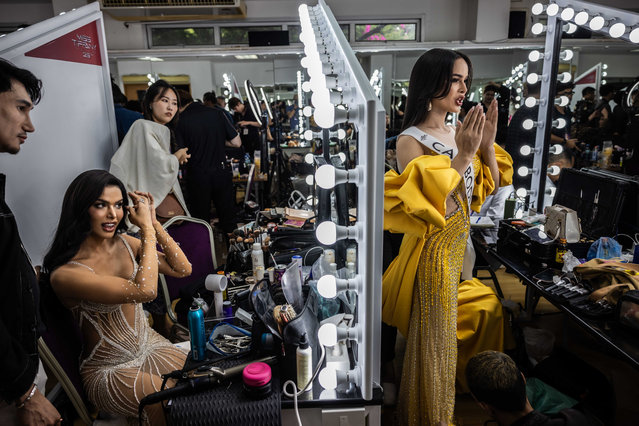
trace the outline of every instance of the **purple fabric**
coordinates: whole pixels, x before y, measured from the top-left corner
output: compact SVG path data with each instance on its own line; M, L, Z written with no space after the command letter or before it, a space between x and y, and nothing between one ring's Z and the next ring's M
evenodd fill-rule
M183 278L177 278L165 276L169 293L170 299L173 300L179 297L179 289L193 282L204 279L208 274L214 274L216 271L214 267L211 252L212 243L208 229L204 224L185 221L181 224L168 226L167 231L175 241L179 244L192 266L192 273L189 277Z

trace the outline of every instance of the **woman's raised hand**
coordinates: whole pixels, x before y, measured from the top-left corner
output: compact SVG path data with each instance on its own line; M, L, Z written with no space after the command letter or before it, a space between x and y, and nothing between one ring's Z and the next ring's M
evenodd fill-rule
M138 191L128 193L129 197L133 200L133 206L127 206L130 221L134 225L142 229L146 227L152 227L153 221L149 207L152 200L147 197L148 194Z
M154 199L151 193L147 192L137 191L136 189L135 194L148 200L149 208L149 209L151 216L152 224L154 225L158 222L156 216L155 206L154 203Z
M497 131L498 117L498 113L497 100L493 99L487 110L485 117L485 123L483 131L481 145L481 149L492 148L495 141Z
M470 158L477 152L481 143L486 117L483 111L481 104L478 104L469 111L465 118L463 123L458 122L456 128L455 141L459 150L459 153Z
M187 153L188 149L189 148L181 148L174 153L178 160L180 165L186 163L191 156L192 155Z

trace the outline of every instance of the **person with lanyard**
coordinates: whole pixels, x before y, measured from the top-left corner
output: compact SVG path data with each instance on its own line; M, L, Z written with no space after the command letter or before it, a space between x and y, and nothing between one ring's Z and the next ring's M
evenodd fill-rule
M470 209L478 211L484 199L498 188L505 175L499 170L506 165L505 152L499 150L499 161L496 155L495 135L497 130L497 105L494 100L485 115L480 104L474 107L456 129L445 124L447 114L459 112L471 82L472 66L469 58L462 53L443 49L431 49L420 57L412 70L402 132L397 141L398 174L394 169L385 174L384 229L404 235L399 252L384 274L382 289L382 318L384 322L397 328L407 339L398 406L398 423L410 425L438 425L451 423L454 409L459 333L457 321L458 293L464 255L468 242ZM473 333L479 338L483 335L497 335L496 330L479 329Z
M0 338L4 344L0 354L0 370L2 379L0 383L0 424L41 425L55 425L63 423L60 414L43 394L47 378L39 358L37 342L40 318L38 309L39 289L35 272L21 241L15 217L5 201L5 175L0 174L0 286L3 296L0 305ZM27 134L34 132L35 128L30 117L30 112L40 99L42 82L26 69L20 69L4 59L0 59L0 153L17 154L27 139Z

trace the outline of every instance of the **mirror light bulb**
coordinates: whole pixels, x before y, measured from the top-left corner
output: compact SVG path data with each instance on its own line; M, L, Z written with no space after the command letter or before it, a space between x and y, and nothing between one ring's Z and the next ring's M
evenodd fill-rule
M333 367L326 367L319 372L318 378L321 386L325 389L332 390L337 387L337 370Z
M523 145L520 149L520 154L524 156L529 156L532 151L532 150L531 146L527 145Z
M519 176L524 177L528 175L529 173L529 168L525 166L520 166L522 167L518 168L517 172Z
M534 3L531 9L532 14L535 15L540 15L542 12L543 14L544 7L542 3Z
M543 24L539 23L535 23L531 28L531 30L532 34L537 35L539 35L544 31L545 27Z
M570 61L574 56L574 54L572 50L568 49L561 53L563 53L563 60L566 61Z
M323 128L331 128L335 123L335 108L331 103L326 105L318 105L314 112L313 116L317 125Z
M329 164L326 164L321 166L317 169L315 174L315 178L319 186L324 189L332 189L335 185L335 167Z
M555 121L557 122L556 128L561 129L563 129L566 125L566 120L563 118L559 118Z
M563 21L567 21L571 20L574 16L574 9L570 7L567 7L562 11L560 16Z
M324 245L333 245L336 241L336 232L337 234L336 225L332 222L326 221L319 224L316 229L316 237L319 242Z
M559 175L560 171L561 171L560 167L554 165L548 168L548 174L555 176Z
M639 43L639 27L637 27L630 32L629 36L629 40L634 43Z
M516 195L521 198L525 198L528 193L528 191L524 188L523 187L516 190Z
M306 93L310 92L311 90L311 86L310 81L304 81L301 86L302 90Z
M340 129L337 130L337 135L336 135L339 140L341 140L345 138L346 136L346 132L345 130L340 128Z
M559 11L559 7L556 3L552 3L547 6L546 12L548 16L556 16Z
M563 28L565 28L565 32L568 34L572 34L575 33L578 27L574 24L573 23L569 23Z
M314 185L314 180L313 175L307 175L305 179L306 184L310 186Z
M309 141L313 140L314 136L313 131L309 129L309 130L304 131L303 136L305 140ZM310 153L305 156L311 155L312 156ZM312 164L311 162L310 164Z
M609 35L613 38L618 38L624 35L626 31L626 28L625 24L619 22L612 25L609 30Z
M585 25L588 21L590 17L586 11L580 11L582 12L577 13L575 17L574 18L574 22L578 25L582 26Z
M302 111L304 116L307 117L311 117L313 113L313 108L310 106L305 106Z
M566 96L563 95L559 97L559 103L558 101L559 106L565 107L566 106L569 104L569 98Z
M542 56L542 55L539 51L535 50L534 50L530 52L528 56L529 61L534 62L538 61Z
M311 153L307 153L304 158L305 162L305 163L313 165L315 161L314 155ZM305 136L306 136L306 132L311 132L311 138L312 136L312 131L308 130L305 132ZM307 140L309 140L308 138Z
M318 280L317 284L317 288L320 295L325 298L335 298L337 294L337 287L336 278L332 275L324 275Z
M560 74L559 79L560 77L559 81L562 83L567 83L571 81L571 74L568 72L564 72Z
M318 333L318 337L319 341L322 345L332 347L337 343L337 328L335 324L331 323L326 323L319 328Z
M529 97L525 99L525 106L529 108L531 108L537 105L538 100L536 98L532 97Z
M563 151L563 146L560 144L556 144L552 146L550 150L551 153L557 155L562 153Z
M602 29L605 23L604 17L600 16L596 16L591 19L589 26L592 31L598 31Z
M527 75L526 80L529 84L534 84L538 82L539 80L539 75L535 73L531 73Z
M535 122L531 119L527 119L523 121L522 125L525 130L530 130L535 126Z
M554 187L553 187L546 189L546 195L547 193L550 197L554 197L556 192L556 188Z

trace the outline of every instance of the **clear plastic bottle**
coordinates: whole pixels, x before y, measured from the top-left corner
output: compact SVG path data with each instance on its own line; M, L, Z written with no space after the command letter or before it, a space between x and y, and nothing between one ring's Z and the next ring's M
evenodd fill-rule
M308 383L306 391L310 391L312 388L312 383L310 383L312 376L312 351L309 345L306 333L301 336L299 345L296 351L297 381L297 386L299 390L304 389Z
M257 276L257 267L260 266L264 269L264 254L262 250L261 244L258 242L254 242L252 250L251 255L253 270L253 276Z

